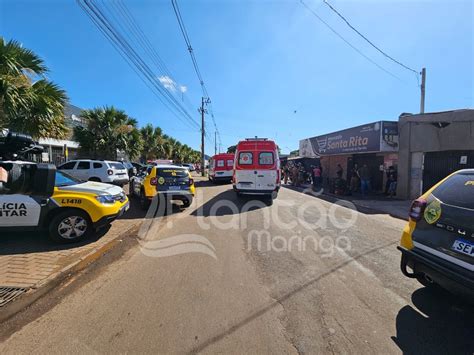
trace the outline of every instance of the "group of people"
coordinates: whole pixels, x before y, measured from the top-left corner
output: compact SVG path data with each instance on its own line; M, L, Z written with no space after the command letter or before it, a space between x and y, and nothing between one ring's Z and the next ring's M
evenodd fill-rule
M366 196L371 190L371 172L367 164L364 164L359 168L358 164L355 164L350 171L348 182L343 179L344 171L343 167L337 163L336 172L336 178L334 183L336 192L340 194L353 193L359 192ZM308 171L302 163L295 163L290 161L282 167L282 178L285 184L291 183L292 186L300 186L307 183L312 183L314 190L319 190L322 186L323 179L322 174L323 171L321 165L312 166ZM395 196L397 187L397 173L395 167L391 166L386 170L386 177L385 194L390 198Z
M282 167L282 178L285 184L291 183L292 186L300 186L307 183L312 183L314 189L319 189L322 185L322 169L320 165L310 167L312 168L308 171L302 163L295 163L290 161Z
M357 164L354 164L350 174L350 180L349 187L351 193L360 191L362 194L366 195L371 189L371 177L370 170L365 163L360 169ZM386 171L386 183L384 193L391 198L391 197L395 196L397 188L397 173L394 167L390 166Z

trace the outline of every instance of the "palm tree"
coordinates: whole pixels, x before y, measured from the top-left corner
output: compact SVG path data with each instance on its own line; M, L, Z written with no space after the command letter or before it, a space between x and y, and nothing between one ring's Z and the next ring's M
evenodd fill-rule
M123 151L132 159L136 158L140 153L142 148L142 136L136 127L137 121L127 116L124 111L118 110L113 107L107 107L103 108L97 108L83 111L81 115L87 122L87 127L75 127L74 132L75 138L80 144L82 154L95 159L99 158L117 160L117 150Z
M19 42L12 40L7 42L0 36L0 128L8 128L29 134L36 138L43 137L63 138L68 131L65 125L63 111L67 98L66 93L55 84L42 77L47 73L47 69L42 59L32 51L24 48Z

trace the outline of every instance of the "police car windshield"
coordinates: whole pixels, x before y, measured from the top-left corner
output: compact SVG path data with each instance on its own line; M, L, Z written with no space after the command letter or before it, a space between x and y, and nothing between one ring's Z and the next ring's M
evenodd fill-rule
M474 209L474 172L468 172L464 173L459 173L452 176L434 190L432 194L441 201L446 204L464 208Z
M56 171L56 175L55 186L57 187L61 187L74 185L80 183L81 183L81 181L72 177L61 171Z

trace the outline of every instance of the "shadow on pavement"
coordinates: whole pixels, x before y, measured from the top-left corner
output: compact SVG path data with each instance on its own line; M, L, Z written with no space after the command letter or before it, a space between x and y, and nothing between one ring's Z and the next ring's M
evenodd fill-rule
M192 216L200 216L204 217L215 216L223 216L239 214L267 207L271 205L271 200L260 197L250 196L245 196L237 197L236 193L231 188L215 196L191 213Z
M338 201L346 201L350 203L354 208L341 204L340 206L345 208L352 209L364 214L369 215L378 215L382 214L391 216L391 217L400 219L400 216L386 211L379 211L374 208L370 208L359 205L354 204L353 200L360 199L369 199L374 196L363 197L365 196L342 196L332 195L321 192L314 192L310 189L288 185L282 185L282 188L284 188L298 192L303 193L306 195L314 197L330 203L335 203ZM408 216L408 210L407 213Z
M195 181L195 186L196 188L203 187L216 187L222 185L232 185L228 182L221 181L217 181L214 183L208 180L197 180L199 181Z
M97 241L105 235L109 230L110 226L101 229L87 239L77 243L65 244L58 243L50 239L47 231L21 232L16 231L8 232L2 232L0 238L0 255L13 255L52 251L69 250L75 249ZM130 210L118 219L131 219L144 218L146 211L141 210L137 200L131 199L130 202Z
M1 234L0 241L0 255L11 255L26 254L52 251L69 250L82 247L83 246L94 242L98 240L108 232L111 226L108 226L98 231L98 232L87 239L77 243L63 244L58 243L50 239L47 232L6 232Z
M396 320L396 337L391 337L404 354L449 354L474 354L474 306L465 303L456 296L438 287L427 287L416 290L412 295L412 301L417 309L409 305L403 307L398 313Z

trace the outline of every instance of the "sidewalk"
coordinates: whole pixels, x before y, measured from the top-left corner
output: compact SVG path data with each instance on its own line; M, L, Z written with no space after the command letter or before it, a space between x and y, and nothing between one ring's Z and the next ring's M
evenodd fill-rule
M408 214L412 201L408 200L390 199L384 196L378 195L372 195L364 196L359 194L350 196L343 196L332 194L328 192L324 192L319 198L334 200L347 200L352 202L358 207L372 211L376 213L387 214L393 217L405 220L408 220ZM305 189L311 189L311 184L306 184L296 187L289 185L281 185L283 186L297 190L303 193Z
M0 311L4 311L5 306L21 295L38 289L61 276L67 274L83 263L87 264L98 258L118 243L121 237L123 237L140 223L142 219L133 219L123 218L113 222L111 228L105 230L94 239L71 245L58 244L50 240L45 233L2 233L0 240Z

